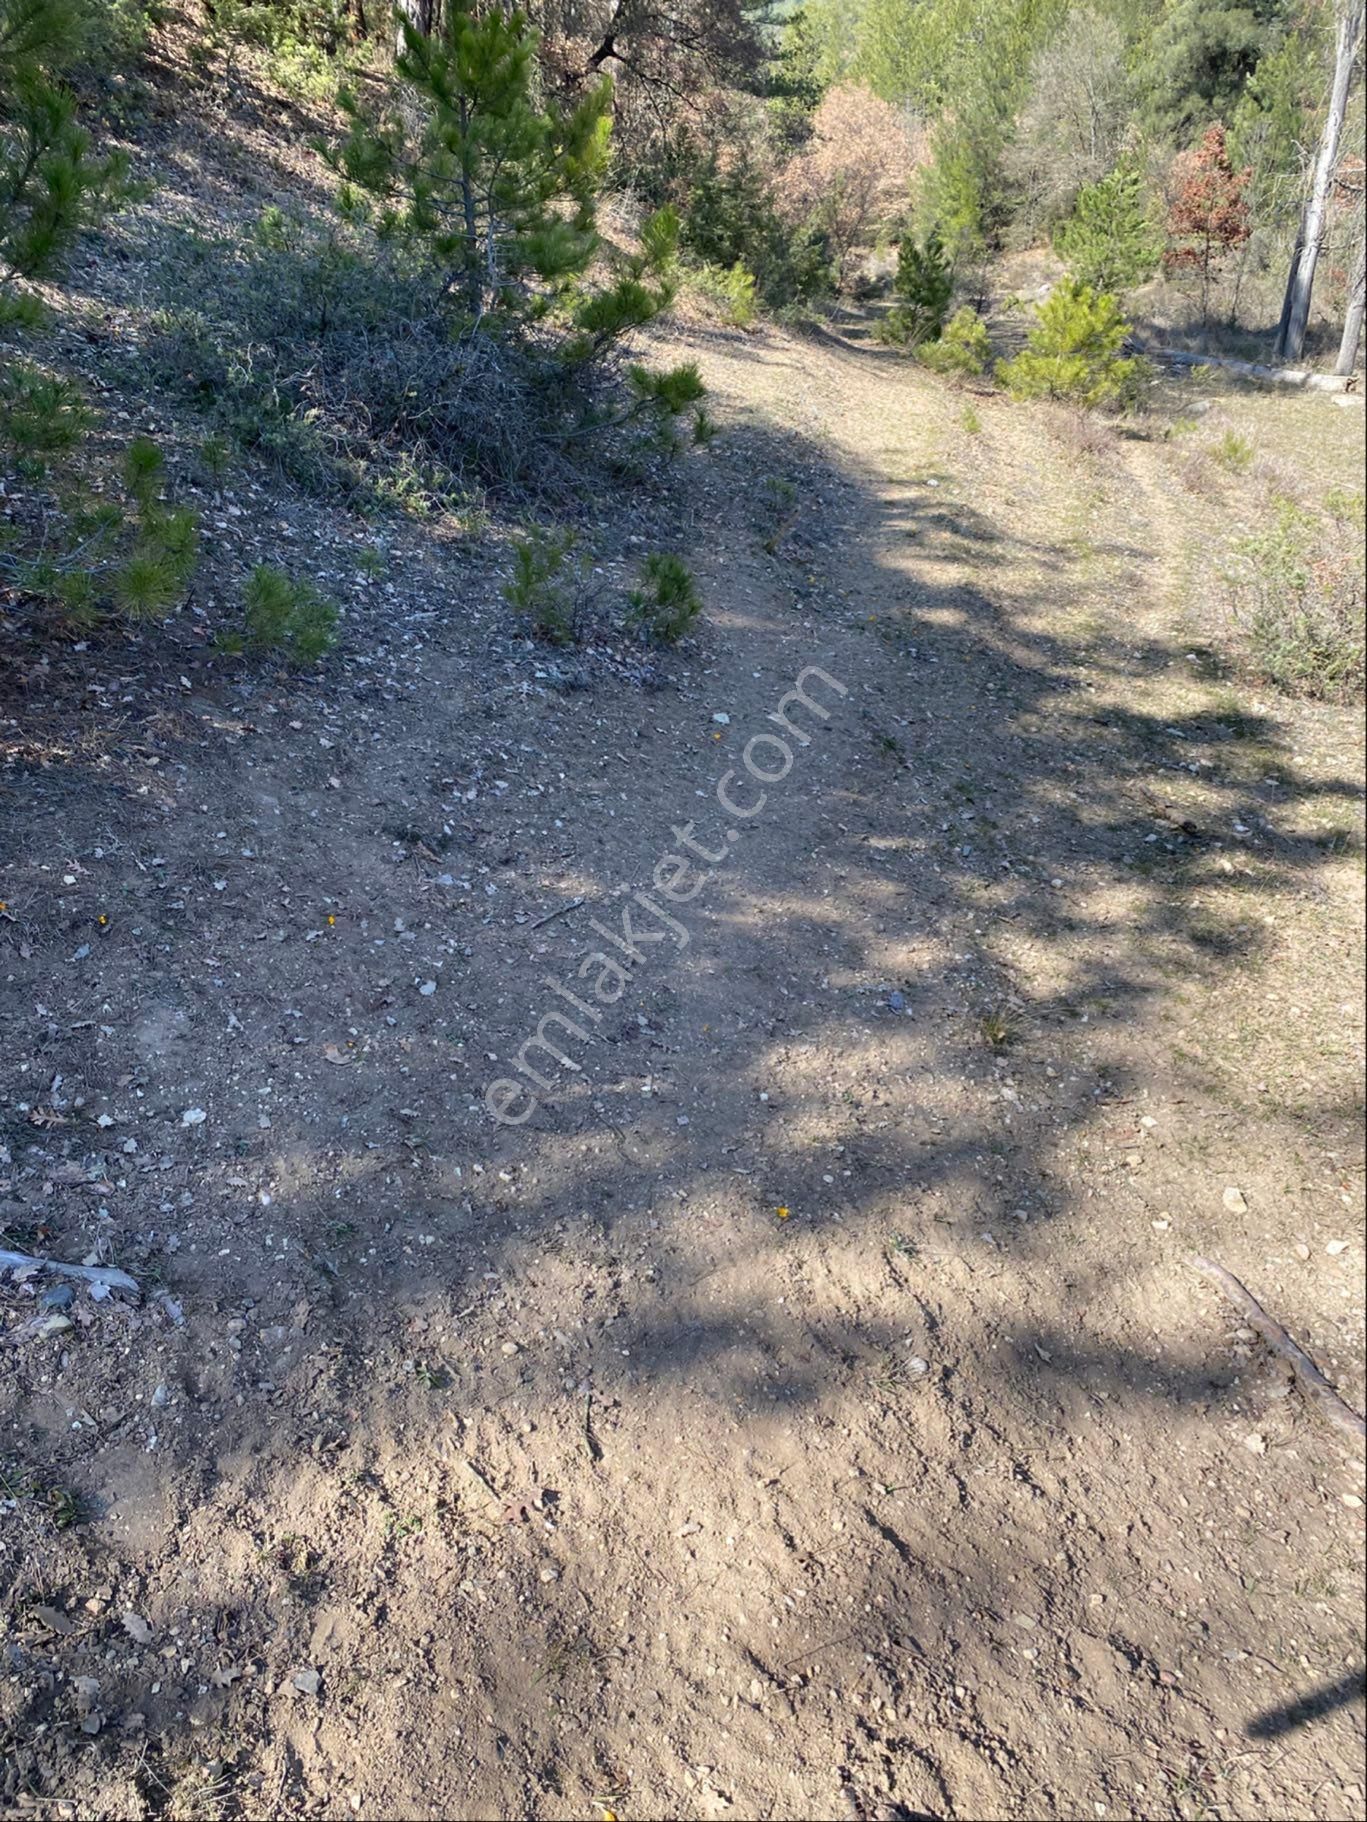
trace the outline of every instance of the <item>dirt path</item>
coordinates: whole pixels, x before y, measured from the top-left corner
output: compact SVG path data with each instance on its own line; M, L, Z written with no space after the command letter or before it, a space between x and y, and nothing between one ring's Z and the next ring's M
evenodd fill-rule
M105 744L20 780L4 966L13 1007L6 1222L72 1258L97 1245L163 1293L135 1311L78 1303L75 1329L9 1350L3 1387L37 1485L78 1488L95 1520L64 1531L31 1493L14 1508L9 1798L62 1797L83 1813L531 1816L1360 1816L1361 1464L1286 1388L1186 1259L1205 1250L1241 1275L1362 1407L1361 1196L1351 1118L1360 1063L1356 756L1345 717L1236 701L1175 616L1185 549L1163 538L1169 473L1148 446L1067 447L1049 420L948 391L881 353L766 334L707 338L700 352L727 435L693 470L667 525L702 577L709 622L694 651L639 679L596 670L589 689L509 631L493 575L399 534L370 609L353 607L343 685L165 678L167 723L120 732L116 672L92 704ZM354 528L297 524L341 576Z

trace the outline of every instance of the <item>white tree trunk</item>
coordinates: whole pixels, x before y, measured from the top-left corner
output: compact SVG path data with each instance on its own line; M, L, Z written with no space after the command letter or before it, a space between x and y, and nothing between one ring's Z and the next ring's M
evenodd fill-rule
M403 26L405 22L418 34L425 37L430 36L436 23L437 0L396 0L394 11L394 21L396 40L396 51L401 53L404 48L404 37Z
M1360 241L1349 294L1341 343L1334 370L1336 375L1350 377L1354 371L1363 328L1365 295L1367 291L1367 237Z
M1364 30L1364 0L1344 0L1337 21L1335 65L1327 112L1314 167L1311 189L1293 259L1274 352L1277 360L1297 359L1302 355L1317 263L1326 232L1329 202L1355 58Z

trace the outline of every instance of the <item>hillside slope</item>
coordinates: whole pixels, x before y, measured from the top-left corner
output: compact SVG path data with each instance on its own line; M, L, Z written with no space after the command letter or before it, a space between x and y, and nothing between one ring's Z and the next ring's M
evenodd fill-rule
M1284 1382L1189 1261L1205 1252L1238 1273L1362 1409L1361 746L1356 716L1259 694L1211 646L1207 525L1166 442L1098 436L995 397L967 397L868 347L769 331L691 335L724 434L662 490L587 515L606 576L665 541L695 564L708 608L695 642L663 659L605 643L567 661L525 638L500 599L501 549L395 519L365 525L251 470L206 500L209 531L234 548L293 539L348 601L343 651L316 675L225 668L193 630L14 664L5 817L5 1242L110 1261L141 1280L142 1303L76 1301L66 1331L36 1333L33 1285L11 1286L0 1398L9 1435L5 1803L113 1816L1361 1816L1362 1462ZM1218 408L1261 446L1348 484L1362 456L1361 410L1230 392ZM550 1013L560 1055L522 1051L548 1079L522 1124L492 1121L485 1096Z

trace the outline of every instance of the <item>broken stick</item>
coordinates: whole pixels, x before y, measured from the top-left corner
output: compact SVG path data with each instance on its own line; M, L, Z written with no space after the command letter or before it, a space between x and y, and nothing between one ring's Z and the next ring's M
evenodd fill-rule
M47 1271L139 1295L139 1286L131 1276L117 1268L89 1266L62 1262L48 1258L31 1256L18 1252L0 1249L0 1269L34 1269Z
M1230 1302L1270 1349L1289 1364L1304 1392L1315 1400L1327 1421L1359 1441L1367 1440L1367 1422L1341 1398L1310 1357L1264 1309L1241 1282L1222 1266L1199 1256L1193 1256L1192 1265L1216 1283Z
M582 896L577 897L536 920L529 927L531 931L539 930L548 924L582 906L585 901Z

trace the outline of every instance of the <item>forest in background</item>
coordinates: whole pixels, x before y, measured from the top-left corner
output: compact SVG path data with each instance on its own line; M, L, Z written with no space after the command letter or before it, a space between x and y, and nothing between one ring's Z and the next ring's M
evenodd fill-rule
M72 370L60 287L87 234L148 198L140 131L172 68L206 110L237 106L257 76L298 103L288 153L314 163L317 206L270 205L249 222L152 233L140 251L142 308L135 350L102 350L104 388L147 385L201 418L200 480L241 456L264 457L292 482L369 512L457 513L473 526L497 503L573 516L584 484L629 488L714 434L696 361L659 369L641 355L651 327L682 303L733 327L862 309L877 339L956 382L993 381L1014 398L1122 414L1140 405L1165 343L1286 364L1308 358L1352 381L1363 311L1362 0L1114 6L1046 0L811 0L802 8L753 0L533 0L525 11L465 0L214 0L176 9L159 0L0 0L0 328L10 348L0 385L0 439L14 468L0 577L12 606L79 634L108 619L158 621L185 603L197 562L197 517L156 439L101 437L85 370ZM1358 531L1360 502L1328 501L1325 537L1278 494L1256 560L1269 602L1293 588L1296 660L1269 660L1272 675L1335 694L1362 675L1361 590L1345 550ZM309 578L258 565L218 646L315 662L335 643L337 611ZM532 526L518 548L508 601L547 642L572 645L589 588L573 535ZM700 610L693 581L677 552L653 551L619 609L622 627L651 643L677 643Z

